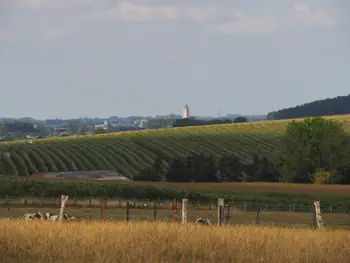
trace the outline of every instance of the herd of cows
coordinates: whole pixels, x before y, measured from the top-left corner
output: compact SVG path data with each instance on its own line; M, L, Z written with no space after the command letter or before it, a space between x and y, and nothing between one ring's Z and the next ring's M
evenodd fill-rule
M33 213L27 213L22 217L26 220L41 220L58 221L59 219L59 215L55 214L48 213L43 214L40 212L37 212ZM64 213L62 217L62 220L74 220L77 218L66 213Z
M48 212L44 214L40 212L37 212L33 213L26 213L23 217L23 219L28 220L43 220L56 221L60 220L59 215L55 214L48 213ZM196 223L198 224L211 225L211 223L209 219L204 218L200 217L201 218L197 218ZM73 216L66 213L64 213L62 217L62 220L66 221L69 220L76 220L77 218Z

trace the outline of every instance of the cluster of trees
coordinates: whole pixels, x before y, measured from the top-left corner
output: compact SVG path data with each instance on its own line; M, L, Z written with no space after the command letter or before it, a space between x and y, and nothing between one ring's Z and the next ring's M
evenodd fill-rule
M236 182L240 181L251 182L279 182L302 183L335 184L350 184L350 148L349 139L341 124L335 121L317 117L299 122L293 121L288 125L282 144L282 149L279 158L271 160L265 157L260 157L254 154L252 163L242 163L240 159L233 155L216 159L212 156L208 155L195 154L170 160L165 160L159 157L150 168L143 171L135 180L152 181L187 182Z
M283 147L280 158L280 169L281 173L287 182L300 183L335 183L346 184L350 183L350 148L349 139L341 123L333 120L327 120L319 117L308 118L300 122L292 121L287 127L287 131L283 141Z
M26 120L20 119L22 120L4 120L0 121L0 141L4 141L21 140L26 139L27 134L28 135L35 136L42 135L46 135L46 129L44 125L43 125L39 122L31 120Z
M240 117L236 117L233 121L230 119L220 119L206 120L188 119L176 119L173 123L173 127L181 127L192 126L211 125L225 124L234 123L240 123L247 122L247 118L243 116L238 116Z
M139 176L133 179L141 181L157 181L180 182L235 182L244 181L252 182L256 181L275 182L280 181L280 175L276 169L274 164L265 157L260 158L256 155L253 155L253 162L248 164L244 164L234 155L224 157L217 159L210 155L194 154L187 156L166 161L160 157L157 158L152 166L141 172Z
M300 118L320 116L328 116L335 115L350 114L350 95L346 96L340 96L333 98L328 98L323 100L319 100L289 108L284 109L268 113L267 119L272 120L287 119Z
M29 121L15 120L8 120L4 121L1 121L0 124L0 133L1 135L5 135L9 133L13 133L20 132L29 134L38 132L38 130L35 126L35 124Z

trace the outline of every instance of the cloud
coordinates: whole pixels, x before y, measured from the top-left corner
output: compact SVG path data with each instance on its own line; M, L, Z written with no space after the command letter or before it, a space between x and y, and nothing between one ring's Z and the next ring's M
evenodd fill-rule
M228 18L232 17L232 12L228 12L214 5L207 5L203 6L192 6L188 7L183 10L182 9L183 17L183 18L192 21L207 22L221 20L230 19Z
M275 32L279 27L277 21L271 18L266 16L250 15L242 13L234 12L234 17L231 21L222 23L214 24L207 26L206 29L212 32L219 32L227 35L242 34L267 34Z
M0 30L0 42L10 41L19 39L19 35L15 33L3 30Z
M103 0L1 0L0 3L0 7L9 8L16 8L34 10L57 9L67 8L92 6L97 7L99 6L100 2L103 2Z
M244 14L221 8L215 5L189 6L180 8L175 6L148 6L127 2L121 2L114 8L92 13L84 18L91 21L113 21L136 22L174 22L179 21L196 22L205 23L204 28L210 31L214 31L226 34L261 34L270 33L274 31L278 28L277 24L274 20L267 17Z
M180 18L180 14L179 10L175 7L165 6L153 6L139 5L129 2L125 2L123 3L119 3L117 7L101 11L94 12L85 17L89 20L115 21L140 22L149 22L162 21L177 20Z
M208 22L213 21L221 21L226 18L232 17L232 12L229 12L215 5L208 5L181 7L173 5L143 5L130 2L120 2L116 7L93 12L84 17L85 19L93 21L114 21L137 22L155 22L178 21Z
M49 40L61 38L64 33L54 28L59 28L69 33L81 27L99 26L98 22L110 23L110 24L122 22L127 23L179 23L185 27L189 26L207 32L230 35L241 34L270 34L278 31L296 27L324 27L337 25L342 22L338 12L317 8L313 8L304 2L300 2L290 6L288 11L277 10L273 11L246 9L242 10L232 7L226 7L220 4L204 4L190 5L187 1L180 3L175 0L153 2L141 0L118 1L106 0L0 0L0 10L9 17L7 31L25 32L29 34L41 35L42 39ZM0 34L0 39L15 39L19 37L5 32ZM20 16L16 14L17 9L25 9L25 14ZM46 32L44 28L52 28Z
M293 11L287 18L288 22L299 25L315 27L313 26L332 26L338 24L340 21L340 17L333 11L321 9L315 9L311 8L308 4L302 2L293 4Z

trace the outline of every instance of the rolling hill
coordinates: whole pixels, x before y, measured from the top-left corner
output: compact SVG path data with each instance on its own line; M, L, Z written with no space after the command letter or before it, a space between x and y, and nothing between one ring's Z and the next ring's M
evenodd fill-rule
M125 132L110 134L35 140L32 144L22 141L4 142L0 143L1 158L0 163L0 174L17 175L24 176L37 173L100 170L113 170L130 178L137 176L140 171L151 165L157 156L169 159L178 156L183 156L192 152L207 153L219 157L234 153L244 162L250 162L253 153L271 158L278 156L286 124L291 120L282 120L280 121L264 121L247 123L204 126ZM350 115L328 117L342 122L346 130L350 133Z
M277 120L297 118L301 118L321 116L326 116L339 115L350 114L350 94L345 96L341 96L319 100L317 100L300 105L271 112L267 114L267 120Z

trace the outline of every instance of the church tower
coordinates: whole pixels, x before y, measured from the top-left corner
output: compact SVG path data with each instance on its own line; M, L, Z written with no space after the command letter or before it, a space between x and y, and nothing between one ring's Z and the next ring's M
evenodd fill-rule
M185 105L183 109L182 118L183 119L189 119L190 115L189 114L189 109L188 105Z

